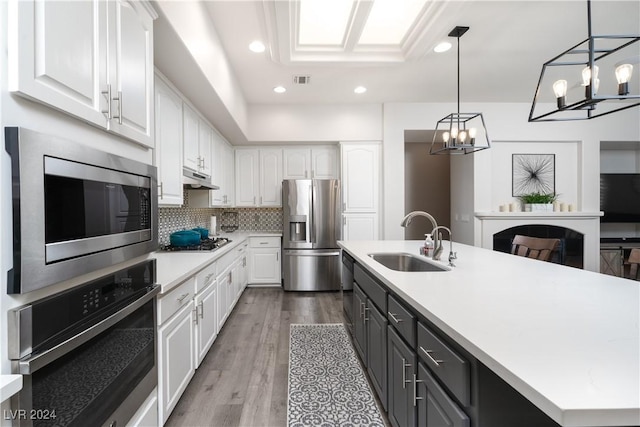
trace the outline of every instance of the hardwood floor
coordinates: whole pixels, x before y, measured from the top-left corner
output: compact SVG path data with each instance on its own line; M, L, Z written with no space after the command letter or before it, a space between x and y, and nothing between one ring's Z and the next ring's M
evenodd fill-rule
M343 323L341 292L285 292L279 288L247 288L228 319L211 349L196 372L191 382L165 425L170 427L189 426L241 427L260 426L287 426L287 393L289 346L289 332L291 323Z

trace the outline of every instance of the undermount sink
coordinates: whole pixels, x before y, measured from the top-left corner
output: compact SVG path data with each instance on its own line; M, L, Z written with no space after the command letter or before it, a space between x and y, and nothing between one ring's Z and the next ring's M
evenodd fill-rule
M407 253L372 253L367 255L387 268L397 271L410 272L432 272L449 271L450 269L444 266L427 261L424 257Z

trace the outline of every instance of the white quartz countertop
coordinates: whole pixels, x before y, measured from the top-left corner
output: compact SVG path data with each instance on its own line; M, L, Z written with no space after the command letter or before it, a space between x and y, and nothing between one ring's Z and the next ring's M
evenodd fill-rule
M17 393L22 389L23 381L22 375L0 375L0 402L3 402L8 399L12 396Z
M640 282L620 278L460 244L454 242L453 249L457 254L456 266L447 272L402 272L390 270L372 259L367 254L378 252L405 252L417 254L422 241L342 241L338 244L368 270L419 312L559 424L563 426L640 426ZM445 241L441 264L445 265L449 250L449 242Z
M216 237L224 237L229 238L231 242L220 248L213 251L157 251L150 254L149 258L156 258L156 281L161 287L160 295L166 294L176 286L213 262L230 252L250 237L281 236L283 233L273 232L250 231L252 232L243 232L221 233Z

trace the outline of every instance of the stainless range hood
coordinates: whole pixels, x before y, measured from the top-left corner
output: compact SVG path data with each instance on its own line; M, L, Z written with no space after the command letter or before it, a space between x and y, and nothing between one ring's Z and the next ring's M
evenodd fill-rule
M206 176L193 171L183 166L183 183L186 188L191 189L217 190L221 187L212 184L209 177Z

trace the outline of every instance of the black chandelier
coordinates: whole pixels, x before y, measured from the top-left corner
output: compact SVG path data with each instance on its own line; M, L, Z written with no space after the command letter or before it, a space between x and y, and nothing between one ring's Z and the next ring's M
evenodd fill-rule
M640 59L640 35L592 35L591 0L587 0L588 38L543 64L529 116L529 122L584 120L594 118L640 105L640 78L633 79L633 63L637 64Z
M430 154L466 154L485 149L490 148L490 141L483 117L481 113L460 113L460 37L468 31L469 27L456 26L447 36L457 38L457 113L452 113L437 122L430 150Z

